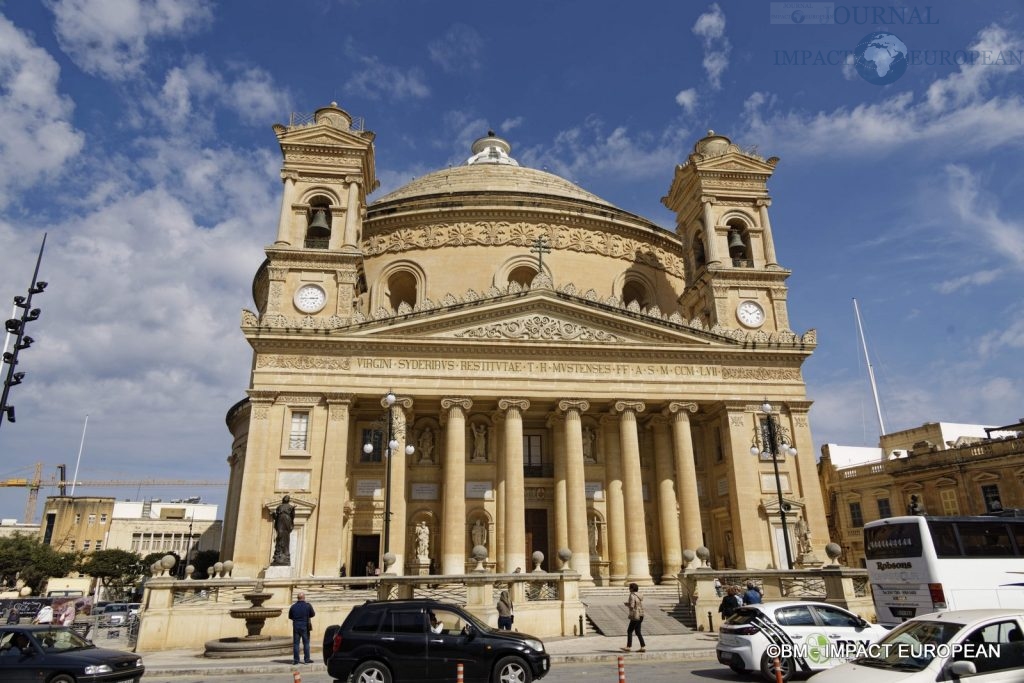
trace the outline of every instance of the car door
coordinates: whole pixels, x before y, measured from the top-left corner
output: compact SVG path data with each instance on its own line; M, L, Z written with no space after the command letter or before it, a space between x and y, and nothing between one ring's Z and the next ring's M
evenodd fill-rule
M441 633L429 633L428 641L429 677L435 681L454 681L456 677L457 665L460 661L464 668L464 679L467 683L488 681L490 673L489 668L491 663L488 657L489 648L466 617L456 610L435 609L434 612L442 627Z
M33 654L26 654L13 644L12 639L14 634L13 630L6 629L0 632L0 679L6 683L33 683L39 679L40 655L34 645L30 645Z
M828 654L827 639L823 628L815 618L810 605L792 605L776 609L774 613L775 621L792 641L802 656L797 658L796 666L797 670L802 670L806 667L817 670L830 667Z
M387 612L379 631L379 649L387 663L392 669L397 680L416 680L422 676L424 667L423 663L427 653L425 622L425 616L421 608L393 609Z
M824 628L824 633L831 645L830 649L834 655L843 652L849 652L850 657L836 657L825 663L828 666L833 666L862 653L864 649L868 644L877 640L881 633L876 633L876 629L870 625L865 626L863 620L855 614L834 606L816 604L811 608Z
M960 680L972 683L1019 683L1024 677L1024 627L1020 619L1008 618L1001 618L973 628L961 641L959 650L954 650L951 661L958 659L973 662L977 673L973 675L965 676ZM947 673L947 678L942 680L956 680ZM944 668L951 663L947 662Z

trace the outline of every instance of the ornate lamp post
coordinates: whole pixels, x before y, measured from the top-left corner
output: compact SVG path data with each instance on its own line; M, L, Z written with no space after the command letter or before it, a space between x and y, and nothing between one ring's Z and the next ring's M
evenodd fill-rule
M784 502L778 463L779 456L797 456L797 449L789 444L789 438L786 430L782 427L773 411L773 407L766 399L760 410L766 415L760 425L760 429L755 430L754 443L750 450L751 454L762 459L771 458L773 465L786 558L787 568L792 570L793 564L791 547L788 533L787 518L788 504Z
M389 560L393 562L395 558L390 555L390 531L392 464L393 456L399 445L398 441L395 437L393 407L397 399L393 391L389 390L383 399L383 403L386 408L386 446L384 456L386 460L384 530L383 539L383 552L382 563L386 569ZM368 455L374 451L373 442L367 442L363 447L363 452ZM410 456L415 452L415 448L410 444L405 447L405 455Z

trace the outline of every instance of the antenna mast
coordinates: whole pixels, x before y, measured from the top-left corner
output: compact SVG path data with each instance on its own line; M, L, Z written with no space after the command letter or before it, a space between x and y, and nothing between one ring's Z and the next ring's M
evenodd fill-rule
M859 333L867 367L870 383L875 405L880 431L880 436L885 435L885 431L880 404L874 373L872 365L869 357L863 330L857 299L853 297L853 304Z

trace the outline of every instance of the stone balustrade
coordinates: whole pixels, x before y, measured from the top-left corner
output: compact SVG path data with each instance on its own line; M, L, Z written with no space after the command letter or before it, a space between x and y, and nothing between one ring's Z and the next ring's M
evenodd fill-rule
M264 606L284 608L280 617L266 620L264 635L291 637L291 624L287 617L287 609L295 600L294 595L301 590L315 609L313 644L319 644L324 627L342 622L354 606L370 599L430 598L460 605L491 626L497 626L496 603L501 590L508 590L515 606L515 628L540 637L573 635L586 611L579 597L579 573L567 570L560 572L535 572L512 574L477 573L462 575L395 576L387 574L373 577L284 579L263 579L228 577L205 580L180 580L163 576L153 577L147 582L143 598L137 652L173 649L203 649L205 642L225 637L245 635L245 622L231 617L230 611L250 604L243 596L260 583L264 592L273 594Z

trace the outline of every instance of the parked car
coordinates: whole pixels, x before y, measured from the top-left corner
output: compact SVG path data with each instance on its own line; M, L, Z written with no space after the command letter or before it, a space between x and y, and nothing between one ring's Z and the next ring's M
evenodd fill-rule
M343 681L352 676L353 683L401 683L405 681L450 681L455 679L457 662L464 665L465 683L529 683L546 675L550 667L550 659L540 639L523 633L493 629L459 606L428 599L372 601L355 607L341 625L332 625L325 630L323 654L329 676Z
M45 625L27 626L0 626L0 679L6 683L24 683L44 681L51 683L89 683L140 682L145 670L141 657L133 653L97 647L66 627Z
M886 628L866 621L854 613L827 603L799 601L754 604L741 607L720 627L718 644L716 648L718 661L730 667L734 672L759 671L766 680L775 683L774 659L779 657L783 679L788 681L795 671L813 672L835 666L846 660L840 654L849 649L851 659L859 646L875 642L889 632Z
M969 681L973 683L1017 683L1024 680L1024 611L1017 609L981 609L942 612L918 616L899 625L862 656L813 678L814 683L845 683L867 681L874 683L933 683L939 681Z
M108 603L101 608L99 614L100 618L116 625L125 622L131 613L130 605L127 603Z

